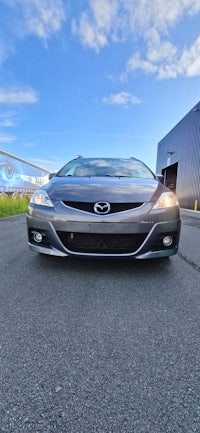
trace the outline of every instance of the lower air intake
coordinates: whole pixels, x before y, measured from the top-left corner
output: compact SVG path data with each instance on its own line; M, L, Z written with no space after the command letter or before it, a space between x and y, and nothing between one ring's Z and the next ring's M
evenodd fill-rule
M135 252L141 245L145 239L146 234L105 234L71 233L59 231L57 233L61 241L66 248L71 251L75 252L84 253L115 254L123 254Z

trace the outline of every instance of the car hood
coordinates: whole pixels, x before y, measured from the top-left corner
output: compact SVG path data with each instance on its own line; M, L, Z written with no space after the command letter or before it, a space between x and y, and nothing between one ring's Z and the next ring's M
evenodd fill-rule
M163 186L157 179L142 179L106 177L93 177L89 178L77 177L73 177L63 178L55 177L43 188L47 191L51 200L93 202L102 201L106 201L115 203L119 202L123 203L130 202L149 202L156 201L162 192L168 189Z

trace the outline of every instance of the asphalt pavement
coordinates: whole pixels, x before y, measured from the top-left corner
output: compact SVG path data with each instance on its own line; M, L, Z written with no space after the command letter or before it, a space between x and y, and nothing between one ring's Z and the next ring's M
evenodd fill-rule
M200 212L195 212L191 210L181 209L182 226L180 239L179 254L184 260L200 269Z
M0 243L1 247L0 264L0 344L1 354L0 377L0 433L200 433L200 371L199 367L200 353L200 280L199 253L200 239L199 216L186 211L181 211L183 223L178 254L167 260L134 261L126 260L89 260L43 256L28 250L25 215L0 220Z

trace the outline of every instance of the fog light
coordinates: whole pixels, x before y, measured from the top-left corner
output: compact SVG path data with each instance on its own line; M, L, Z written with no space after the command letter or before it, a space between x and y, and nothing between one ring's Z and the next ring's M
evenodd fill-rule
M167 247L171 245L173 241L173 240L172 236L165 236L163 239L163 245Z
M33 238L35 242L40 243L42 242L42 238L43 238L41 233L39 232L34 232L33 234Z

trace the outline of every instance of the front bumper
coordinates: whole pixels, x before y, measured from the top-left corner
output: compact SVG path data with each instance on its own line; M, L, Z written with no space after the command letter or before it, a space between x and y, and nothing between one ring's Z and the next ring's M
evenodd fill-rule
M148 204L145 208L132 211L127 211L117 215L109 215L102 217L90 215L80 211L77 219L77 213L66 216L63 212L58 217L55 211L31 208L27 217L27 223L30 250L45 254L64 257L70 256L111 257L128 257L138 259L143 259L163 257L167 257L177 253L179 240L181 222L179 215L179 209L152 211ZM74 240L78 236L84 237L93 240L91 246L78 248ZM162 238L170 234L173 238L173 242L171 246L163 247ZM34 231L39 231L43 236L43 240L41 244L34 241L33 237ZM125 246L118 247L119 243L123 244L124 240ZM112 249L109 244L113 242ZM99 242L99 247L94 245ZM98 241L102 238L102 242Z

